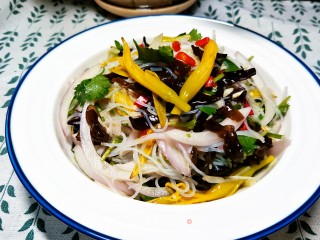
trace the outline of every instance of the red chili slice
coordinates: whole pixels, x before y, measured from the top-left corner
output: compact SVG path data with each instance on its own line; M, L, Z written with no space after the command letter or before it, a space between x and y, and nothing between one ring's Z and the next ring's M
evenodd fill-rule
M216 87L217 85L214 81L214 77L210 76L205 84L205 87L209 87L207 88L212 87Z
M135 100L134 105L135 105L139 108L141 108L146 104L149 102L149 98L141 95Z
M246 99L243 105L243 107L250 107L250 106L247 100ZM249 114L250 116L253 115L254 115L254 113L252 109L251 110Z
M176 41L172 42L172 47L175 52L177 52L181 50L181 45L179 41Z
M175 57L176 59L181 61L191 66L195 66L196 65L196 61L194 59L184 52L178 52Z
M195 45L201 47L202 48L209 42L210 38L209 37L205 37L205 38L197 40L195 43Z

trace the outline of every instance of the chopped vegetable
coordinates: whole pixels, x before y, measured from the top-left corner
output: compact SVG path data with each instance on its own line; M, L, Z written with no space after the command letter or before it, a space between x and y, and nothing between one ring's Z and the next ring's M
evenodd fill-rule
M162 128L165 127L167 119L166 116L166 102L161 99L155 94L153 92L153 99L156 111L159 119L160 125Z
M183 62L188 65L192 66L193 68L196 64L196 61L186 53L184 52L180 52L176 54L175 59L176 59Z
M81 106L83 106L86 101L93 101L98 100L104 97L109 91L110 83L109 79L104 76L103 76L101 72L100 74L90 79L83 80L81 83L76 86L74 94L74 98L78 101Z
M197 29L192 29L189 33L189 34L191 38L190 40L192 41L196 41L202 38L201 32L200 34Z
M176 52L180 51L181 49L181 45L179 41L173 41L171 45L173 50Z
M285 98L278 106L279 111L281 112L282 116L285 116L290 106L289 103L288 103L291 97L292 96L289 96Z
M195 46L196 45L202 48L210 41L210 38L209 37L205 37L205 38L200 39L195 42Z
M217 85L215 82L213 77L211 76L210 76L204 86L207 88L214 87L218 86Z
M135 40L134 42L138 52L139 57L138 59L143 61L150 62L162 62L160 61L168 62L172 62L174 58L173 57L173 51L171 47L169 46L164 46L158 47L160 48L156 50L156 49L146 47L142 47L137 44Z
M201 106L203 107L199 107L199 110L209 115L215 114L217 110L216 108L209 106Z

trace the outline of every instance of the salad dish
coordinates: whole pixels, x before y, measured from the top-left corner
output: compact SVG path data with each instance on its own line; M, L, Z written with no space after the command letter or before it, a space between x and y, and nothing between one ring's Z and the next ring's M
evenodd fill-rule
M320 164L316 150L320 148L320 142L316 133L320 132L320 96L319 79L307 66L290 52L255 32L225 23L196 17L165 15L142 17L115 21L85 30L67 39L46 53L28 70L19 83L8 108L6 123L6 143L12 164L18 177L34 199L53 215L74 229L97 239L164 239L181 238L181 234L187 239L260 239L285 226L307 210L319 198L319 178Z
M226 53L221 52L215 40L207 36L203 36L196 28L172 37L161 34L151 39L144 36L129 45L124 38L110 47L106 60L86 70L82 76L66 92L61 105L60 122L66 137L71 141L76 163L91 179L105 185L117 193L136 199L153 203L172 204L185 204L205 202L230 196L243 186L248 186L257 182L260 177L255 177L255 173L273 162L289 143L281 131L285 116L289 108L289 95L280 100L258 74L251 63L253 56L249 58L244 56L239 52L234 53L234 59Z

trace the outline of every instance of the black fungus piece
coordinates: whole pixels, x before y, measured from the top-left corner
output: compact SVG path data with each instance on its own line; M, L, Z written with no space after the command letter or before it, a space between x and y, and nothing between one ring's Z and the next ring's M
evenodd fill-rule
M219 163L215 162L216 158L216 153L214 152L199 152L196 148L193 152L192 160L196 167L207 175L212 176L217 176L222 177L229 176L232 172L232 165L226 163L220 162ZM196 186L197 190L204 191L210 189L213 185L213 184L203 180L201 175L195 172L193 172L193 174L192 178L198 183ZM199 157L200 153L202 156L201 160Z
M250 128L255 131L259 132L261 129L261 124L253 119L252 117L248 116L247 118L247 122Z
M224 72L224 78L221 80L225 82L225 84L230 85L235 82L242 81L247 79L255 75L256 74L256 70L255 68L251 68L247 70L242 69L232 72Z
M80 118L81 120L80 116L74 116L74 117L68 120L67 123L67 124L72 126L73 128L73 133L77 133L79 131L80 127Z
M206 120L208 117L208 115L206 113L202 112L201 112L197 118L196 121L196 123L193 130L195 132L203 132L201 131L205 130L205 124Z
M258 146L254 151L252 155L248 156L247 157L244 162L244 164L249 165L258 164L265 158L267 154L267 150L273 146L273 143L271 138L267 136L265 136L265 140L264 142L260 141L260 140L256 142L257 146Z
M216 95L222 98L225 88L229 87L234 86L233 84L239 81L242 81L247 79L255 75L256 73L256 69L254 68L253 68L246 70L242 69L232 72L224 72L224 77L218 81L217 82L217 90Z
M227 57L227 54L219 53L217 53L215 63L219 65L220 66L221 66L223 62L224 62Z
M230 159L235 162L241 162L244 158L244 152L242 147L237 137L237 135L233 126L229 125L223 126L217 122L214 118L209 118L205 123L205 128L217 134L220 138L224 139L224 143L223 147L225 152L225 155Z
M224 144L223 146L226 156L235 162L242 162L244 158L244 151L237 137L237 135L233 126L231 125L228 125L224 126L226 130L226 134L224 138Z
M213 185L212 183L208 183L208 182L203 180L201 175L195 175L191 177L193 178L192 179L196 181L197 182L196 189L199 191L206 191L210 189Z
M213 118L211 118L207 120L206 121L204 125L205 129L206 129L217 134L220 138L224 139L226 134L226 131L224 127Z
M147 129L150 128L150 127L147 120L146 121L145 116L141 116L136 118L130 117L129 118L130 121L132 126L135 130L142 131ZM152 125L158 124L159 122L159 120L157 116L151 114L147 116L150 121Z
M165 70L161 72L157 72L158 75L161 81L163 81L166 85L172 89L173 89L178 95L185 81L184 77L183 79L177 76L175 79L168 71Z
M233 120L238 122L243 120L244 118L244 117L241 113L241 112L234 108L230 105L225 105L227 106L223 106L218 109L217 110L217 114L222 117L224 118L227 117Z
M86 118L87 122L90 127L90 132L92 141L94 145L97 145L101 143L102 142L108 142L112 139L111 138L107 133L105 128L100 124L99 119L98 121L99 116L94 106L92 105L90 105L87 109L86 114Z
M247 91L246 89L242 87L237 84L233 84L231 87L233 88L233 91L229 94L229 98L233 100L234 101L244 103L246 100ZM234 97L235 96L237 97Z
M174 75L175 74L181 79L185 79L189 74L191 70L191 66L187 64L186 64L181 61L174 59L174 61L167 66L173 71Z
M160 187L165 187L165 184L168 182L170 182L169 178L165 177L161 177L158 179L158 183ZM151 187L156 187L156 183L155 185L156 179L151 179L151 180L145 183L144 186Z
M198 105L205 105L213 103L221 99L221 97L215 94L211 96L202 92L203 91L199 91L189 102L189 103L193 108Z
M136 93L136 94L146 96L152 96L152 92L137 82L129 82L125 80L127 79L123 77L114 73L104 74L113 84L115 82L119 84L122 87L126 89L129 89Z
M208 152L203 155L205 161L201 160L198 160L198 162L197 167L207 175L212 176L216 176L223 177L231 175L232 169L230 166L223 164L217 164L213 161L215 161L215 153L213 152Z
M190 46L192 47L192 50L195 56L197 56L201 61L204 52L201 48L194 45Z

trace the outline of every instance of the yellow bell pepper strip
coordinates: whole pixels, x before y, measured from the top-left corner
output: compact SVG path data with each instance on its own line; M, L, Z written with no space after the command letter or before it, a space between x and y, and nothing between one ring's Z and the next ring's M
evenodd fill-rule
M198 92L203 86L206 82L210 76L212 70L214 66L214 64L218 50L218 46L217 45L214 41L210 39L204 48L204 52L201 61L196 69L192 72L183 85L181 89L179 94L180 98L187 102L191 100ZM170 112L173 114L180 114L182 109L178 109L180 108L176 105L172 111Z
M156 94L164 100L171 103L175 105L179 108L186 112L190 111L191 107L187 102L183 100L178 96L174 90L169 87L159 79L155 73L151 71L144 71L136 64L134 62L131 57L130 49L126 41L122 37L123 47L123 63L127 71L131 77L133 79L151 91Z
M114 98L116 103L127 105L131 107L134 106L134 103L127 93L126 91L122 91L114 93ZM125 116L129 115L127 114L123 111L117 109L117 111L120 115ZM129 111L131 111L130 109Z
M233 195L246 180L235 180L233 181L225 182L213 185L210 189L204 192L197 192L194 196L189 198L181 196L177 191L169 196L161 197L150 200L149 202L161 204L189 204L205 202L214 200L222 198ZM254 173L269 164L275 159L274 156L270 155L264 159L257 165L253 165L249 167L244 167L236 171L230 175L237 176L246 176L248 177L253 176Z
M153 93L153 99L155 107L158 117L161 128L165 127L167 118L166 117L166 102L161 99L159 99L157 95Z
M147 143L147 144L143 151L146 155L150 156L152 152L153 147L155 142L155 140L149 140ZM139 168L137 163L133 170L131 174L131 178L132 178L136 177L139 173ZM148 159L143 155L141 155L139 159L140 166L141 166L146 163Z
M110 72L117 74L121 76L126 77L128 78L129 76L128 72L125 70L125 68L120 65L116 67L115 67L110 70Z

